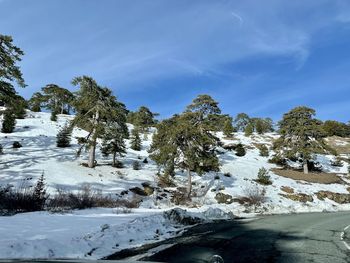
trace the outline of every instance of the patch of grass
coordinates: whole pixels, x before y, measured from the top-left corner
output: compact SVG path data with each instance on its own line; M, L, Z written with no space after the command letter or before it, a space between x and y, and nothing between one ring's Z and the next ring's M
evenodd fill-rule
M337 183L339 184L343 184L345 183L337 174L333 173L326 173L322 172L314 173L311 172L307 174L305 174L301 171L294 170L288 169L280 169L275 168L270 170L275 173L277 175L295 180L300 180L312 183L329 184Z

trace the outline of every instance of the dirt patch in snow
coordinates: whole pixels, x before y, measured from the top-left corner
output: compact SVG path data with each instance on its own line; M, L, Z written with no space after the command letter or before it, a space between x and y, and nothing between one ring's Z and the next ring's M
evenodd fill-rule
M326 140L327 144L336 150L338 154L350 154L350 138L344 138L336 136L331 136L333 137L327 137Z
M300 180L312 183L329 184L335 184L333 183L343 184L345 183L337 174L333 173L321 173L323 172L318 173L314 173L304 174L303 172L287 169L278 169L274 168L270 170L277 175L295 180Z

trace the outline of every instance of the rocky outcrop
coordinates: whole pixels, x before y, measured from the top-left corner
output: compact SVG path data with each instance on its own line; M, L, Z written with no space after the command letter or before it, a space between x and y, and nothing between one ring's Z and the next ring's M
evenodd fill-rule
M290 187L286 186L282 186L280 189L284 192L288 193L289 194L293 194L294 193L294 189Z
M299 194L279 194L282 196L291 200L305 203L308 202L313 202L313 197L310 195L305 194L301 193L297 193Z
M320 191L316 193L316 195L319 200L323 200L327 198L328 199L340 204L343 204L350 203L350 194L334 193L335 192L325 191Z
M232 204L234 201L233 197L231 195L222 193L217 193L215 197L216 201L220 204Z

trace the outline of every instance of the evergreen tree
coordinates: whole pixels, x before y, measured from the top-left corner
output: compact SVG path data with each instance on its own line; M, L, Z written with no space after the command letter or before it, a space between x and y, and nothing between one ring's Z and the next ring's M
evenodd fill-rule
M35 92L32 96L28 102L30 110L34 112L41 112L41 109L43 102L44 104L45 98L40 92Z
M4 133L11 133L14 131L16 123L15 115L12 111L11 109L7 109L4 111L3 118L2 127L1 132Z
M252 135L254 131L254 127L252 123L249 123L245 128L244 133L245 131L245 136L249 137L250 136Z
M73 101L74 97L72 93L70 91L55 84L49 84L42 88L43 94L42 101L44 106L48 109L57 113L55 114L59 114L58 113L62 114L66 113L69 114Z
M22 50L13 44L13 40L11 36L1 35L0 33L0 95L0 101L8 102L15 94L15 91L13 87L13 80L21 87L25 87L24 79L23 78L20 69L16 64L17 62L21 61L21 58L24 54Z
M159 115L158 114L151 112L150 109L144 106L141 106L137 112L129 113L129 117L130 123L134 124L137 128L141 130L141 132L147 132L149 128L150 127L154 126L156 123L155 116Z
M45 182L44 174L42 174L38 180L34 188L33 193L34 200L35 204L35 210L40 211L44 209L45 203L47 199L46 189Z
M238 113L234 121L234 124L237 130L240 131L245 131L246 127L249 123L251 123L250 117L245 113Z
M26 109L28 105L26 100L22 97L16 94L11 97L11 98L6 104L6 106L14 115L16 119L24 119L26 115Z
M88 131L89 133L87 139L89 146L89 157L88 166L91 168L95 166L95 155L97 139L103 135L106 127L113 122L122 127L126 127L126 112L125 105L117 101L115 96L112 95L112 91L107 88L101 88L91 77L85 76L74 78L72 84L81 87L76 94L76 98L74 101L74 105L77 113L74 119L73 124L78 126Z
M190 198L192 189L192 181L191 172L193 171L199 174L206 172L219 170L219 162L214 150L217 143L217 141L209 132L204 130L200 123L194 123L193 120L199 117L197 112L188 112L188 111L180 115L175 115L170 119L162 122L153 138L151 149L151 158L160 166L167 168L172 164L179 168L187 170L188 179L187 188L187 197Z
M114 123L110 123L107 128L106 126L105 132L102 136L103 139L102 146L101 150L104 155L109 156L107 155L111 154L113 155L112 162L112 166L115 167L117 166L117 158L116 160L117 155L122 156L125 152L126 154L125 148L125 144L124 140L127 136L126 132L127 130L128 129L121 128L118 124Z
M131 138L131 149L132 149L136 151L140 151L141 149L141 139L139 133L139 132L135 127L132 131Z
M312 155L317 152L325 152L325 144L323 140L322 122L312 117L315 115L315 110L302 106L295 108L283 115L283 119L279 123L279 131L281 136L275 143L274 147L287 157L300 157L303 161L304 174L308 174L308 161L312 160Z
M61 148L70 147L72 131L72 127L70 125L66 124L58 133L56 136L56 146Z
M324 122L322 128L325 133L325 136L333 136L346 137L350 136L350 126L345 124L345 123L340 122L331 120L328 120Z
M232 118L230 118L226 120L224 124L223 131L224 135L229 138L233 136L234 128L232 124Z
M246 155L246 151L244 147L240 142L236 147L236 156L237 156L241 157Z

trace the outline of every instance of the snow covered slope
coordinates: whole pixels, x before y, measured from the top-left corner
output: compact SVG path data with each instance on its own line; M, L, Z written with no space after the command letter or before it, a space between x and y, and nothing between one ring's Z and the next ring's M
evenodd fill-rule
M130 214L117 213L114 209L103 208L79 211L63 214L52 214L45 212L28 213L7 217L0 217L0 258L37 257L75 257L100 258L120 249L152 241L158 238L165 238L176 234L179 229L170 224L162 215L163 211L175 207L169 200L156 200L156 194L144 198L140 207L132 210ZM56 148L56 135L59 130L72 116L58 115L58 122L50 122L50 114L28 112L28 118L17 121L15 132L11 134L0 134L0 142L4 147L5 154L0 156L0 185L12 184L17 187L24 184L33 185L40 175L44 173L49 191L53 195L58 188L73 191L81 189L84 185L88 185L105 193L118 195L123 191L147 182L152 185L156 185L157 166L148 158L148 164L141 163L143 159L148 157L148 149L151 143L152 133L143 138L141 151L137 152L128 148L126 155L120 158L125 168L111 168L111 159L103 156L97 151L98 166L93 169L82 166L88 154L83 153L80 158L75 156L79 146L75 137L85 136L87 132L74 128L72 148ZM260 168L277 168L268 162L269 157L260 156L256 144L270 145L278 135L274 134L246 136L237 132L232 140L223 139L222 133L218 135L225 144L241 142L247 148L247 154L242 157L236 156L234 151L220 150L221 173L209 173L202 176L193 176L194 189L202 190L202 195L194 198L190 208L181 207L194 213L201 213L211 208L213 218L221 213L217 209L239 216L257 213L284 213L293 212L350 210L350 204L339 204L327 198L318 199L316 193L320 191L327 191L343 194L349 194L350 181L347 177L347 163L342 167L334 167L330 165L333 156L317 156L318 160L328 172L338 173L345 182L330 184L312 183L282 177L270 172L272 185L262 186L254 181ZM265 188L267 200L259 209L250 209L236 201L219 204L215 198L219 192L235 199L247 195L247 189ZM282 190L283 186L292 188L295 194L304 194L312 197L314 201L298 202L281 195L286 193ZM186 186L186 174L178 171L175 180L178 186ZM138 170L132 170L132 164L135 160L140 161L142 168ZM19 149L12 149L13 141L18 141L24 146ZM231 176L225 176L229 172Z

